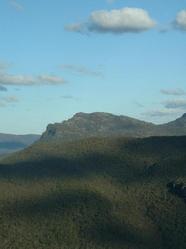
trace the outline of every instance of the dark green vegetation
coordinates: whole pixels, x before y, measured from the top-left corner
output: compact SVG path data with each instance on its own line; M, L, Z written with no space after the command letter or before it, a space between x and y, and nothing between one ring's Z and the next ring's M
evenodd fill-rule
M46 132L42 136L42 140L47 141L53 139L53 140L68 141L72 141L84 138L93 137L121 136L136 137L162 136L181 136L186 135L186 114L174 121L161 125L157 125L132 118L125 116L117 116L112 114L106 113L97 112L89 114L83 113L77 113L70 119L61 123L51 124L48 126Z
M0 248L5 249L141 249L186 249L186 205L182 199L169 192L166 184L172 181L186 182L186 137L153 137L144 139L136 138L131 139L123 138L92 138L66 143L40 141L29 148L15 154L1 162L0 171Z
M4 154L12 153L13 152L23 149L27 147L33 143L37 140L38 140L40 136L38 135L18 135L4 134L0 133L0 156Z

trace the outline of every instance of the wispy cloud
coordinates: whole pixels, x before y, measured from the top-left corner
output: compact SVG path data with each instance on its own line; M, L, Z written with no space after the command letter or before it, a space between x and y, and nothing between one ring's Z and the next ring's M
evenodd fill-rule
M5 97L1 97L0 100L0 107L6 107L11 104L19 102L19 99L15 96L7 96Z
M165 25L159 25L158 30L160 33L164 34L172 30L173 30L173 28L172 23L169 23Z
M2 108L6 107L6 104L2 102L1 101L0 99L0 108Z
M118 34L129 33L138 33L146 31L155 27L156 23L150 16L148 12L146 10L138 8L124 8L120 9L114 9L110 11L104 10L96 11L92 12L87 22L81 23L76 23L65 26L66 31L76 32L87 33L87 32L108 33Z
M142 113L143 116L146 116L152 118L162 118L167 116L174 117L183 113L184 112L186 112L186 98L183 98L183 95L186 95L186 92L182 89L162 89L161 92L166 95L178 96L174 99L170 99L159 103L161 106L159 108L146 111L147 112ZM182 96L182 98L179 97Z
M69 100L67 99L75 99L75 97L71 95L64 95L62 96L61 97L61 98Z
M179 30L185 32L186 30L186 9L184 10L182 10L178 12L175 18L175 19L170 22L166 24L162 25L159 26L159 32L162 33L166 33L170 31L177 30Z
M137 107L142 108L144 108L144 105L137 101L134 102L134 103Z
M4 92L7 91L7 88L3 86L0 85L0 92Z
M141 114L144 116L150 117L153 118L159 118L169 116L171 116L179 113L177 112L179 111L170 109L163 108L159 110L150 110L143 113Z
M186 95L186 91L180 88L176 88L174 89L161 89L161 93L165 95L179 96L183 96Z
M0 73L5 71L10 68L10 64L9 64L5 62L0 61Z
M92 70L86 67L78 65L68 64L63 64L62 66L61 64L61 69L63 70L67 70L73 73L82 74L80 75L88 76L99 77L103 77L103 73L99 70Z
M186 99L175 99L173 100L168 100L164 102L163 103L165 107L165 108L170 109L186 109Z
M111 4L117 1L118 0L106 0L107 3Z
M9 96L1 98L4 102L9 103L14 103L19 101L17 97L15 96Z
M87 28L87 24L85 23L73 23L65 26L65 30L71 32L75 32L83 34L87 34L87 36L89 32Z
M42 84L48 84L55 85L64 84L66 81L62 78L58 76L52 75L40 75L38 76L34 79Z
M186 31L186 10L182 10L179 12L178 13L174 22L173 25L175 28L183 31Z
M10 66L9 64L0 62L0 91L4 91L6 90L6 86L12 85L15 86L22 86L41 85L60 85L66 83L67 81L63 78L59 76L51 74L42 74L34 76L35 75L16 74L10 74L8 70Z
M10 0L9 2L12 7L17 11L23 11L24 10L24 6L20 3L15 0Z
M21 85L25 86L38 85L58 85L63 84L66 82L63 78L53 75L40 75L33 77L35 76L23 75L14 75L6 73L2 74L0 74L0 84L3 86L12 85L17 86Z

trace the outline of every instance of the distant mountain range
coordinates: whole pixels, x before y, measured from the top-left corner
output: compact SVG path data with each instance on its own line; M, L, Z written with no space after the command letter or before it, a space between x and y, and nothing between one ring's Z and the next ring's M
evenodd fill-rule
M181 136L186 135L186 114L179 118L174 121L164 124L160 125L156 125L152 123L147 122L125 116L119 116L108 113L101 112L87 113L83 113L81 112L76 114L70 119L61 123L49 124L46 130L42 135L42 136L33 134L29 135L16 135L6 134L0 133L0 156L9 153L24 149L38 140L47 141L60 140L60 142L66 142L73 141L86 138L95 137L117 137L121 136L130 137L138 137L161 136Z
M47 141L50 140L72 141L77 140L82 138L95 137L119 136L136 137L162 136L179 136L186 135L186 114L179 118L174 121L164 124L160 125L156 125L152 123L146 122L136 119L125 116L119 116L107 113L97 112L89 114L83 113L77 113L70 119L61 123L49 124L46 131L41 137L41 140Z
M10 153L23 149L27 147L39 139L41 137L38 135L32 135L34 134L28 135L18 135L4 134L0 133L0 155L4 155L5 154Z

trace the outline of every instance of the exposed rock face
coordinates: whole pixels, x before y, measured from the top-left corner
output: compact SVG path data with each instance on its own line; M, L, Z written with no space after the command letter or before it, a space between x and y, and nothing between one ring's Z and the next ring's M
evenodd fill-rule
M118 136L137 137L160 136L175 136L186 135L186 113L180 118L174 121L161 125L157 125L132 118L125 116L119 116L107 113L98 112L89 114L83 113L77 113L70 119L61 123L52 124L48 125L46 132L42 135L41 140L54 140L71 141L83 138L97 136Z

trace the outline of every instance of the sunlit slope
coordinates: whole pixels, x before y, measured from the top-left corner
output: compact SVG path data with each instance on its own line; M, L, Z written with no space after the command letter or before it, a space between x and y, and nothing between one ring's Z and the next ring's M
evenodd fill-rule
M74 249L78 248L95 249L176 249L186 248L186 205L182 199L168 192L166 186L169 181L176 180L186 182L186 137L155 137L146 139L106 138L93 138L69 143L49 142L39 142L29 148L6 159L0 167L0 187L1 191L0 198L0 248L49 249Z

